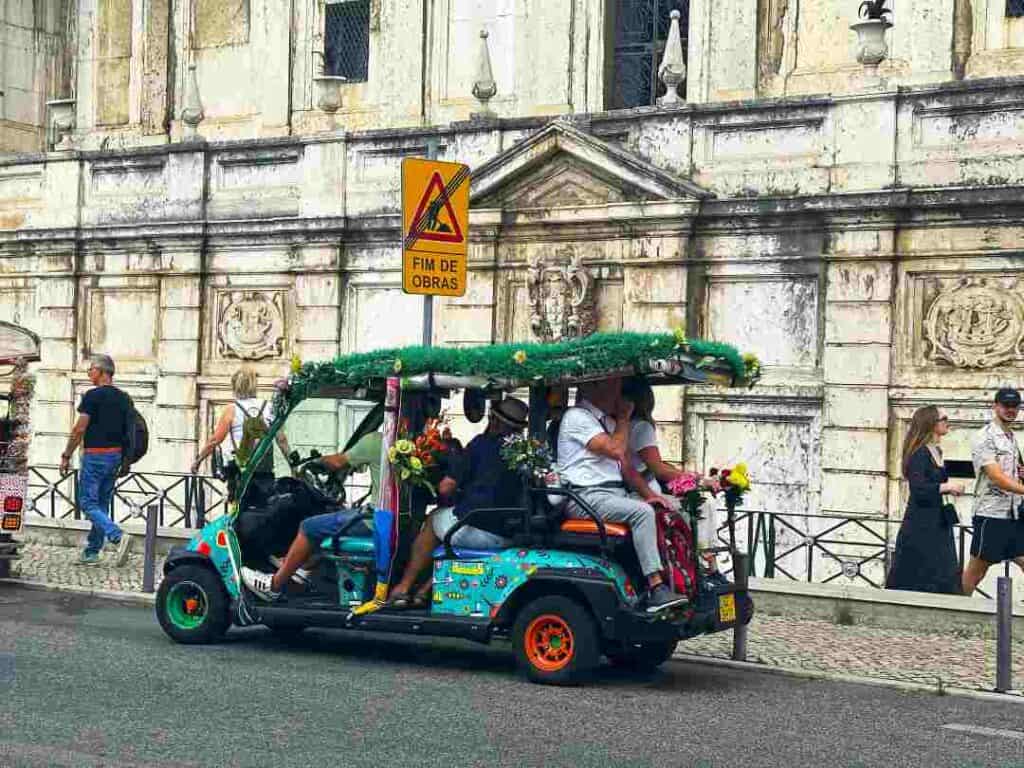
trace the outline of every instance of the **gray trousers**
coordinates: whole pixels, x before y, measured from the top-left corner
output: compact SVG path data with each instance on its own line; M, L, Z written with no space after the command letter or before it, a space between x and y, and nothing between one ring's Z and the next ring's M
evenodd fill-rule
M610 488L594 488L576 491L603 521L626 523L632 531L633 542L642 572L647 576L662 571L662 565L657 543L655 511L649 504L638 499L629 497L624 489ZM566 511L571 517L587 519L587 515L580 510L575 503L570 502Z

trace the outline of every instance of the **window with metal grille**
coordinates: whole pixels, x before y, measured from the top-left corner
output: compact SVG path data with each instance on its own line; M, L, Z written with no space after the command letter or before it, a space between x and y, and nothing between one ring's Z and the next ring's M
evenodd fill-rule
M328 2L325 6L325 74L346 77L350 81L360 82L367 80L369 43L370 0L343 0L339 2Z
M1006 17L1024 17L1024 0L1006 0Z
M670 25L670 14L673 9L681 12L680 27L684 56L687 51L689 0L617 0L613 3L614 23L614 35L613 72L610 107L614 109L628 108L654 104L657 97L666 92L657 75ZM685 82L679 86L680 93L685 93Z

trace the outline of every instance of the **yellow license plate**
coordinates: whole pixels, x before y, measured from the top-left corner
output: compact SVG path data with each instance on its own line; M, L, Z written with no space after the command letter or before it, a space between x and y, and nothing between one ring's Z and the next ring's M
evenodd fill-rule
M719 617L720 623L732 623L736 621L736 603L734 594L719 595Z

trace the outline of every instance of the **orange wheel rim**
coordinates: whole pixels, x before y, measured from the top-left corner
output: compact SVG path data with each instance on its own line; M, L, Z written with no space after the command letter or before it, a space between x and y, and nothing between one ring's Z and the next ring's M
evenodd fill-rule
M568 665L574 656L575 652L574 636L569 625L562 617L552 614L544 614L533 619L527 627L524 638L526 655L532 665L539 670L547 672L556 672Z

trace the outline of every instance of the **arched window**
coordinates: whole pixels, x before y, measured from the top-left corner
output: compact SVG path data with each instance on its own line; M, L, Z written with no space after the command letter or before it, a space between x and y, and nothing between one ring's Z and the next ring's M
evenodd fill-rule
M680 25L684 54L687 50L689 0L609 0L609 28L614 31L609 106L613 110L654 104L656 98L664 93L664 86L657 77L657 71L664 49L670 25L670 14L673 9L681 12ZM679 89L685 93L685 84Z

